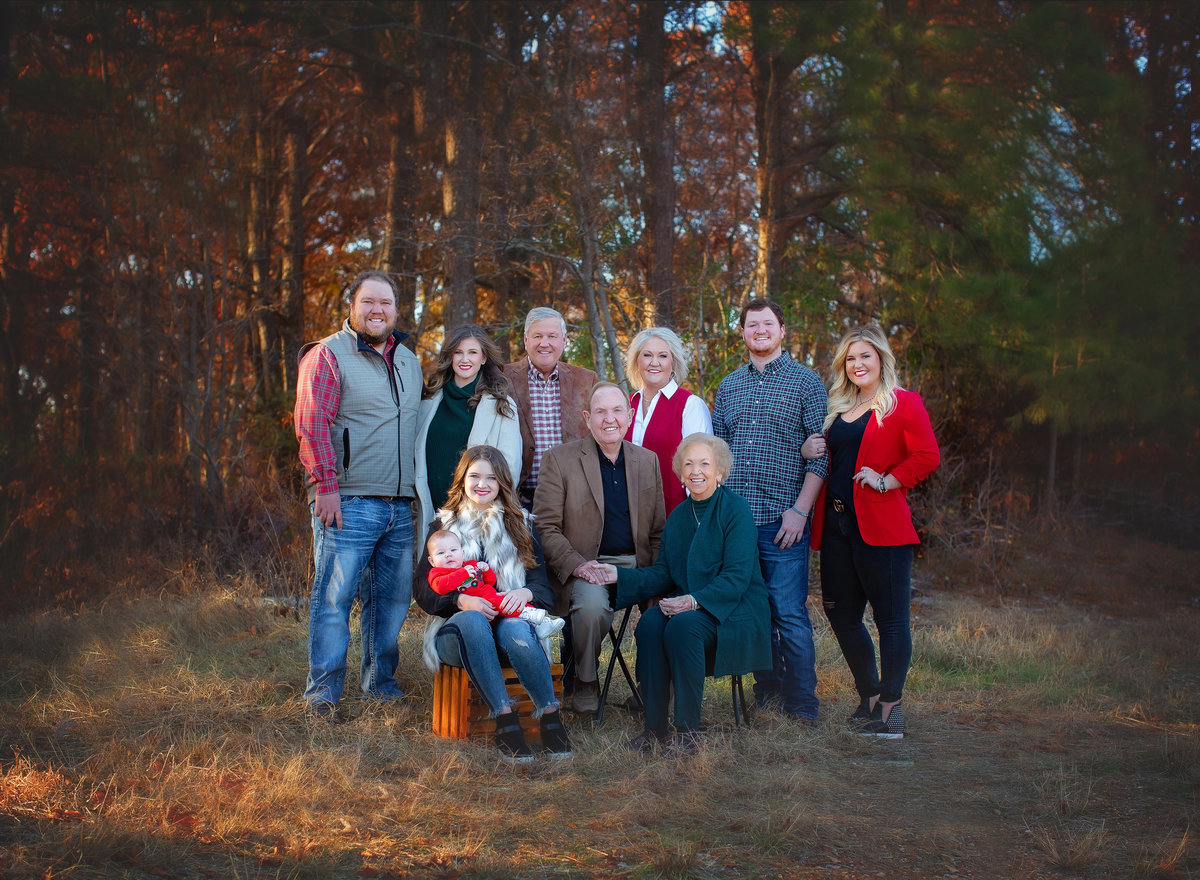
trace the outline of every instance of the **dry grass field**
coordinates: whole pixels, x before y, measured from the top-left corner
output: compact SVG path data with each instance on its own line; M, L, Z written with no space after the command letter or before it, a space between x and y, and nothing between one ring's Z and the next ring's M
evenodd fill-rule
M501 878L1187 878L1200 876L1200 735L1200 589L1195 573L1200 555L1110 532L1085 536L1057 533L1023 540L999 576L963 560L925 558L916 569L914 664L905 703L910 735L901 742L876 742L843 731L840 721L854 707L850 681L815 600L822 722L812 731L760 711L742 737L731 732L728 682L711 682L706 697L707 741L696 758L647 760L624 752L621 743L639 729L638 719L614 707L601 728L577 721L573 760L517 769L501 764L490 747L441 740L430 734L431 676L419 663L420 615L415 610L403 632L401 682L414 698L408 707L373 707L350 697L344 724L310 723L296 699L305 677L306 621L255 601L264 587L252 577L217 575L195 560L161 571L143 561L140 596L7 618L0 645L0 878L388 877Z

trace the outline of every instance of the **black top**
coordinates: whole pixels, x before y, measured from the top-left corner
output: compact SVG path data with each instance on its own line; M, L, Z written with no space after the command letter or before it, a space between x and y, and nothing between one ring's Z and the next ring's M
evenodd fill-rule
M628 492L623 445L619 449L616 462L611 462L597 444L604 498L604 524L599 549L599 554L612 556L633 555L635 551Z
M848 508L853 508L853 479L856 472L856 463L861 444L869 418L875 413L870 410L853 422L849 422L839 416L828 429L827 444L830 458L829 473L827 484L827 499L837 498L843 501Z

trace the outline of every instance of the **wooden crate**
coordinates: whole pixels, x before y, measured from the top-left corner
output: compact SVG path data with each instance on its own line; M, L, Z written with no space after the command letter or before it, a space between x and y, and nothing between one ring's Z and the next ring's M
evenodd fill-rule
M495 729L495 720L488 717L490 709L471 683L465 669L443 664L435 675L433 703L433 733L448 738L466 738L490 741ZM538 719L532 718L533 704L512 668L504 667L502 671L508 693L521 717L521 725L528 743L540 743L540 727ZM562 664L550 664L556 699L562 700Z

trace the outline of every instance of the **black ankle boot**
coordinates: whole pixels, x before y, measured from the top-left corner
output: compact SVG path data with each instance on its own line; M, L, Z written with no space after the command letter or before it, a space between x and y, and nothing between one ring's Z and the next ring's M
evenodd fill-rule
M555 758L569 757L572 753L572 748L568 734L561 718L560 712L556 710L545 712L540 718L540 728L542 745L548 757Z
M525 740L518 713L515 709L508 713L496 716L496 727L494 737L495 744L499 751L501 759L510 763L527 763L533 761L533 754Z

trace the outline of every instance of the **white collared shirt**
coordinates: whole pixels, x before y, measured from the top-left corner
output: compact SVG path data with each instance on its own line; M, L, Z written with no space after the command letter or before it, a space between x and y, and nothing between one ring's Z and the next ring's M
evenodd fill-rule
M710 412L702 398L695 394L691 394L685 404L682 415L682 426L681 439L695 432L713 434ZM647 427L662 395L669 399L680 389L677 382L672 378L652 400L647 413L643 416L643 406L640 400L634 414L632 441L635 445L642 446ZM645 395L644 387L640 394Z

